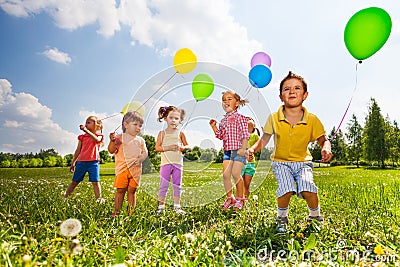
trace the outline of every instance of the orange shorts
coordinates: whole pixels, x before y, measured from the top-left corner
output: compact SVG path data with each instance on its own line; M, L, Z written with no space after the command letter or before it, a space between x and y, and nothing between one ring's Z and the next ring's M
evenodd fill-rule
M129 187L138 188L139 186L138 182L140 178L142 169L141 168L128 169L121 173L117 175L116 175L114 183L114 188L125 188Z

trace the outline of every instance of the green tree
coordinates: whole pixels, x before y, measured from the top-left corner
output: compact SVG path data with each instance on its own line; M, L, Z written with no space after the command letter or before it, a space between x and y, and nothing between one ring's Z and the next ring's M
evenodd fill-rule
M37 168L38 167L42 167L43 163L43 160L39 158L34 158L30 159L29 163L29 167Z
M24 168L29 166L29 160L24 158L20 158L18 161L18 167L23 168Z
M201 153L200 160L201 160L205 162L212 162L215 156L212 150L210 149L204 149L202 155Z
M55 156L48 156L43 159L43 166L46 167L55 167L57 163L57 157Z
M40 149L39 153L36 154L35 157L38 157L42 159L43 160L47 157L53 156L55 157L59 156L58 152L53 148L49 149L45 149L47 150Z
M314 142L310 145L309 150L313 158L313 161L320 161L322 159L321 150L320 146L319 146L318 142Z
M388 158L390 158L392 162L392 163L393 168L398 161L400 156L399 144L400 142L400 133L399 128L396 121L395 120L392 124L388 115L385 120L386 132L385 140L386 140L385 144L388 152Z
M385 159L387 158L388 154L387 148L385 144L385 134L386 129L384 120L381 114L381 110L377 103L375 99L371 98L371 102L368 108L368 113L366 117L366 121L364 129L363 138L364 154L366 159L370 162L374 161L378 161L381 168L385 168Z
M8 168L12 165L11 164L10 160L6 159L5 159L1 161L0 162L0 167L3 168Z
M18 168L18 161L15 159L13 159L10 163L10 167L14 168Z
M347 127L347 130L346 137L348 141L348 147L347 151L349 160L351 161L355 161L356 163L357 169L359 166L359 162L362 155L362 149L363 151L362 142L362 137L363 131L362 127L358 122L357 118L355 114L353 114L351 119Z
M103 164L109 162L113 161L112 160L112 159L108 151L107 150L104 150L100 151L100 163Z
M222 163L223 161L224 152L223 149L220 149L218 152L218 153L214 159L215 163Z
M193 149L185 153L185 158L190 161L195 161L199 159L200 159L200 157L202 153L202 149L198 146L194 146Z
M68 154L64 156L64 159L66 163L66 166L70 166L73 158L73 154Z
M64 167L66 166L66 162L63 157L59 156L56 156L56 165L54 166L60 167Z
M333 155L332 160L332 161L336 161L338 163L342 163L346 161L346 145L343 133L340 128L337 132L334 127L330 133L328 137L331 143L331 150Z
M145 139L146 145L148 152L148 157L142 164L142 172L145 173L150 173L153 169L153 168L158 171L159 171L160 167L160 161L161 163L160 155L155 150L155 145L156 141L154 136L148 135L141 136Z

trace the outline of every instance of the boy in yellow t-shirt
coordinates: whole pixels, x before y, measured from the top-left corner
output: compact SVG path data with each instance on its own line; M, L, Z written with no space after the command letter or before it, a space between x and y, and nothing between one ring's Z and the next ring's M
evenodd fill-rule
M288 211L290 199L292 195L296 194L306 200L309 210L309 221L316 220L322 224L324 220L320 213L318 194L318 189L314 183L313 179L312 164L312 157L308 149L308 144L316 140L321 148L322 162L328 162L332 157L330 141L325 136L325 131L323 126L319 119L313 114L309 113L302 103L308 97L307 84L301 76L295 74L290 71L288 75L280 82L280 98L283 104L278 111L270 115L263 129L263 135L246 153L251 154L264 148L274 134L274 150L271 156L272 164L272 168L278 184L278 188L276 191L278 205L277 218L277 229L280 233L285 231L288 223Z

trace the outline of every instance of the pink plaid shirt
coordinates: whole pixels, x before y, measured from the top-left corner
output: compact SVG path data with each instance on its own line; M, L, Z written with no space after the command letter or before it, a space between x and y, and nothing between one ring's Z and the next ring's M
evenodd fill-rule
M229 113L226 113L224 117L221 121L219 125L219 129L215 132L215 137L223 141L223 147L224 151L235 150L239 150L242 146L242 139L249 139L250 135L248 131L248 121L245 116L240 114L236 110Z

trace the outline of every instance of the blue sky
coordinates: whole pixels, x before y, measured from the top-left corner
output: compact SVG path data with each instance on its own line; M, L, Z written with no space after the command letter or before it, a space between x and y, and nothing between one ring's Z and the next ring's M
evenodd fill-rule
M391 35L382 49L358 66L358 81L352 104L341 129L345 130L346 125L353 112L363 124L370 97L377 99L384 115L388 114L392 120L400 121L398 102L400 95L397 70L400 56L400 1L344 1L285 1L259 0L244 1L230 0L174 1L170 0L146 1L142 0L122 1L103 0L99 1L54 1L38 0L34 1L0 0L0 151L16 153L37 152L41 149L54 148L62 155L75 152L79 127L89 115L94 114L102 118L116 114L131 100L146 101L155 91L160 90L146 104L144 133L154 135L165 126L156 122L155 112L159 106L171 104L186 108L189 123L184 126L190 144L220 147L220 142L213 137L207 121L210 117L222 118L223 112L219 104L221 91L230 87L241 93L246 91L251 56L258 51L264 51L272 57L272 82L264 89L252 89L248 96L250 104L241 111L255 117L261 127L267 115L279 108L278 83L291 70L301 75L308 81L310 94L304 105L312 112L319 116L328 132L339 123L355 88L356 60L348 53L343 40L344 29L351 16L361 9L374 6L383 8L390 14L393 25ZM176 51L188 46L196 55L200 63L192 73L174 76L164 87L160 86L174 74L173 57ZM198 73L206 73L213 77L216 85L213 95L206 101L195 102L191 94L191 81ZM106 136L117 128L122 117L117 115L104 121L104 132Z

